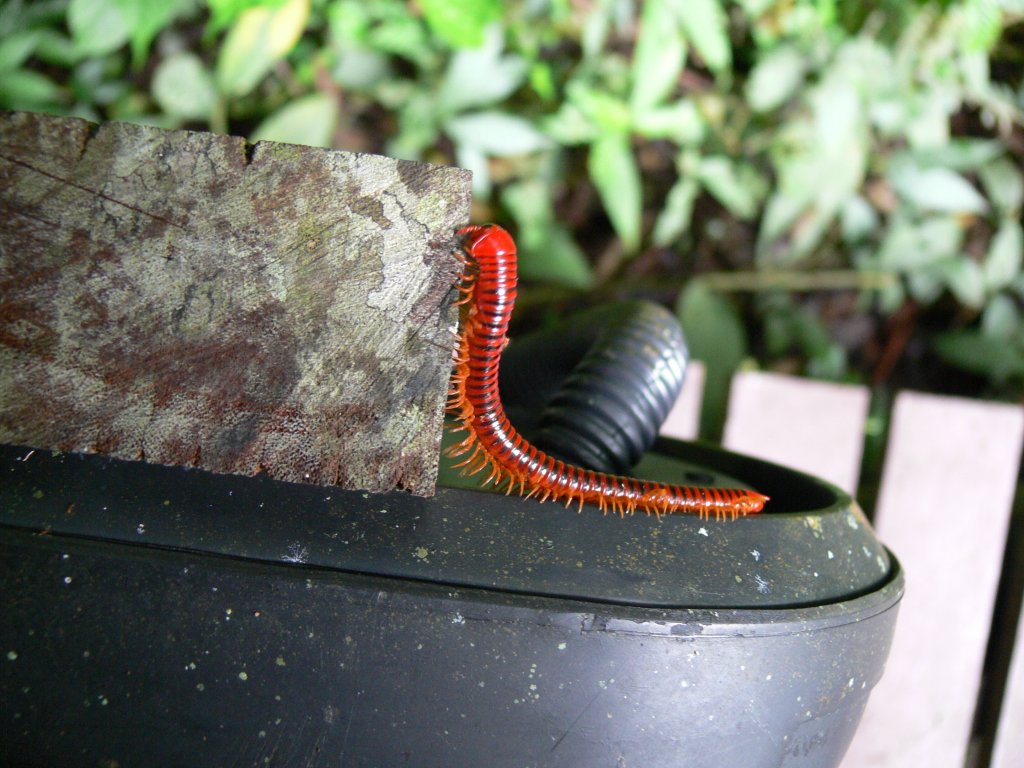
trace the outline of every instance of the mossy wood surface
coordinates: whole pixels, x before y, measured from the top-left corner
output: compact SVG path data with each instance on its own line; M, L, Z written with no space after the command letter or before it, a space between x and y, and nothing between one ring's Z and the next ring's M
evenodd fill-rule
M265 472L274 478L379 491L399 487L425 496L433 492L455 317L452 290L458 268L452 256L453 230L469 218L469 172L385 158L263 142L251 147L243 139L114 123L99 127L80 120L21 113L0 113L0 441L241 474Z

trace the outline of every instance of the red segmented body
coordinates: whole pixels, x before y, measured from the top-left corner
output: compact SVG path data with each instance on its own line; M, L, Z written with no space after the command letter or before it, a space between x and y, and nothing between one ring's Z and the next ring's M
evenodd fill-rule
M760 512L768 497L746 489L677 486L606 474L573 466L545 454L525 440L509 422L500 400L498 385L499 360L507 340L506 335L517 292L517 250L509 233L495 225L465 227L459 233L466 267L461 288L464 308L456 364L450 393L449 411L456 416L467 437L450 449L450 456L469 455L458 465L471 474L489 468L486 482L507 483L507 493L517 486L522 494L572 503L591 503L624 514L640 510L658 515L673 513L694 513L702 516L733 517Z

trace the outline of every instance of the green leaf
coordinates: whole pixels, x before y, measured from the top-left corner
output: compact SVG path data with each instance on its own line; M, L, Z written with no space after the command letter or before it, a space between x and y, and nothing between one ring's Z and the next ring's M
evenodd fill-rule
M865 240L875 234L879 227L879 218L874 208L861 195L853 195L847 199L842 209L841 216L841 231L844 242L849 243L855 243Z
M253 7L245 11L231 27L222 45L217 63L216 80L219 90L230 98L246 95L261 81L277 62L290 52L303 32L310 8L310 0L290 0L279 8Z
M58 99L60 91L57 85L44 75L33 71L16 69L0 72L0 107L15 109L31 109L53 105Z
M942 167L923 168L910 161L901 161L897 159L891 164L888 174L890 182L899 195L920 211L934 211L964 213L983 213L988 209L987 201L969 182L956 172Z
M438 92L437 100L441 111L452 113L475 107L492 104L505 98L518 88L525 80L528 70L526 62L520 56L503 54L504 43L501 28L495 25L488 29L483 45L477 48L458 50L452 56Z
M483 42L485 29L501 17L502 7L500 0L419 0L419 5L432 32L452 48L475 48Z
M256 128L251 137L252 142L265 140L320 147L330 147L338 119L338 109L334 99L327 95L317 93L293 101L271 114Z
M920 304L930 304L936 301L942 294L946 283L940 269L940 264L931 267L919 269L906 275L908 291L911 297Z
M965 50L973 52L986 52L992 49L999 38L1003 28L1003 21L999 3L991 0L967 0L963 3L961 40Z
M349 45L337 52L336 58L331 68L331 75L334 82L346 89L365 92L384 82L391 74L390 64L386 55L355 45Z
M663 101L675 87L685 61L686 46L672 4L668 2L648 2L643 5L640 22L640 29L633 57L631 107L634 112L652 107Z
M639 135L651 139L669 139L680 145L693 145L702 142L706 135L706 124L696 104L691 99L682 99L669 105L634 111L632 116L633 128Z
M589 174L598 191L607 214L626 251L632 253L639 249L641 234L642 197L640 176L628 134L606 134L598 139L591 145L588 161Z
M777 138L775 161L778 182L764 209L758 240L758 258L776 263L792 263L806 257L819 245L847 200L863 186L871 145L860 96L857 89L839 75L833 74L814 88L808 98L813 111L809 117L800 112Z
M1024 175L1019 166L1007 158L1000 158L983 166L979 171L979 176L988 197L999 214L1006 218L1010 218L1019 216L1024 205Z
M920 167L943 167L958 171L974 171L1005 153L1005 146L1000 141L965 138L955 138L940 146L916 149L909 154L910 161Z
M535 244L532 239L524 242L520 262L521 272L524 278L559 284L581 290L589 290L593 284L593 274L589 263L570 233L562 224L556 221L549 221L539 244Z
M487 154L479 148L469 144L456 144L455 159L458 166L470 171L472 175L472 190L474 197L482 199L489 199L492 193L493 185L490 170L490 163Z
M402 159L419 159L423 151L437 140L439 130L436 120L436 107L432 94L425 92L417 92L404 106L399 115L399 131L397 136L387 144L387 154Z
M566 92L568 101L578 109L587 121L602 132L613 133L624 133L629 131L633 125L629 108L623 100L603 89L578 80L573 80L567 85Z
M976 262L966 257L962 257L953 260L942 262L938 267L948 287L961 304L974 309L979 309L983 306L985 297L985 282L981 266Z
M117 50L127 43L137 14L137 8L115 0L69 0L67 19L77 53L82 56L102 56Z
M748 220L754 217L767 190L767 184L750 165L737 165L725 155L714 155L701 159L698 171L698 178L706 189L738 219Z
M750 107L757 112L767 112L779 107L797 92L803 82L808 63L806 55L791 46L782 46L770 52L758 62L746 83L745 90L746 99Z
M69 69L78 61L79 57L73 41L65 35L51 29L42 29L40 33L37 48L34 53L37 58L44 62L67 69Z
M879 252L879 267L884 270L913 272L955 257L960 251L963 238L963 228L953 216L931 218L918 222L903 218L895 218L887 231Z
M585 16L583 25L580 35L580 42L584 59L590 59L600 55L603 51L611 23L611 15L613 8L613 2L599 2L590 7L589 11Z
M250 8L260 7L268 9L279 8L289 0L206 0L212 12L211 24L214 30L219 30L232 22Z
M684 176L677 180L667 195L665 205L656 220L652 234L652 240L655 246L660 247L668 246L681 238L689 229L691 223L694 203L700 188L695 178L691 176Z
M444 127L446 131L456 143L475 147L488 154L498 156L512 156L526 154L547 148L552 145L550 139L524 118L497 111L488 111L462 115L448 121Z
M965 370L988 377L999 383L1011 378L1024 376L1024 347L1019 343L1008 343L1004 339L989 337L974 329L964 329L940 334L933 343L933 347L937 354L950 364Z
M159 32L171 24L173 20L192 10L196 4L195 0L163 0L148 2L133 0L118 0L121 2L138 7L130 28L130 38L133 63L137 68L143 64L152 41Z
M561 284L569 287L585 290L593 285L593 274L587 259L566 228L556 219L551 205L550 192L540 178L535 177L528 180L507 185L502 193L502 202L515 220L518 234L520 273L526 278Z
M904 128L906 139L909 145L916 149L926 149L943 148L949 145L950 139L948 95L942 91L911 97L912 110L909 121Z
M737 310L731 302L712 290L699 278L690 282L677 303L676 313L682 325L692 357L703 362L706 367L705 393L701 417L702 431L716 435L723 425L730 382L733 374L747 355L747 341L745 329Z
M690 43L701 57L708 68L717 74L725 73L731 67L731 51L728 34L728 20L721 0L686 0L681 6L679 20Z
M34 52L40 40L40 32L36 30L21 31L5 39L0 39L0 72L19 68Z
M567 101L562 103L557 111L542 121L541 125L545 133L561 145L570 146L593 142L600 135L601 131L584 113L576 104Z
M201 60L192 53L182 52L161 61L154 73L152 84L153 97L165 113L188 120L209 119L216 103L217 95L212 75L206 70Z
M529 82L532 89L543 102L551 102L556 98L557 92L555 81L554 70L550 63L542 61L532 61L529 66Z
M1020 221L1008 219L1003 221L990 242L983 269L985 286L991 291L997 291L1012 284L1019 277L1024 261L1024 235Z
M992 297L986 306L981 319L981 331L986 337L1010 340L1018 338L1022 331L1022 319L1014 301L1008 296L999 294Z

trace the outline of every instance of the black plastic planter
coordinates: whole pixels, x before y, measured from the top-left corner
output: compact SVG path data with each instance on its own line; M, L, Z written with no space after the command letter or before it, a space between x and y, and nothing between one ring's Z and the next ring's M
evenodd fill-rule
M18 448L0 449L0 503L3 621L0 625L0 762L6 765L317 766L737 766L835 766L884 667L904 581L896 562L877 541L851 500L833 487L795 472L708 448L664 442L638 471L717 483L731 475L773 496L770 511L758 518L719 523L686 517L624 519L452 487L427 500L396 493L380 496Z

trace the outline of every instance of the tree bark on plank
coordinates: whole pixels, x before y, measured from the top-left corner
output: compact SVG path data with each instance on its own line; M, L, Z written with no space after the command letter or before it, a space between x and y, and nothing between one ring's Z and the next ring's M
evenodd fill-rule
M83 121L25 113L0 114L0 441L53 450L89 452L236 474L266 473L278 479L379 491L399 488L430 496L435 484L445 395L456 319L452 298L459 267L452 255L453 231L469 219L470 176L467 171L367 155L264 142L252 146L237 138L114 123L98 126Z

